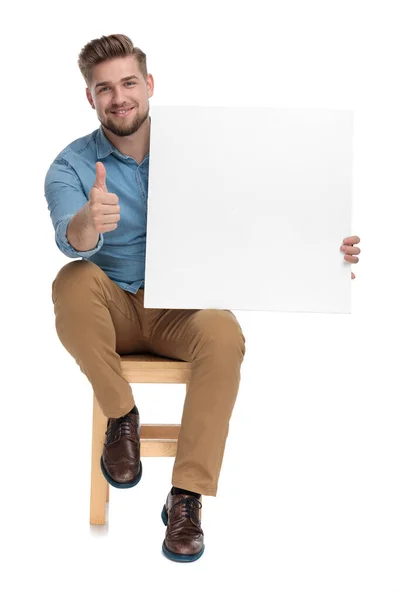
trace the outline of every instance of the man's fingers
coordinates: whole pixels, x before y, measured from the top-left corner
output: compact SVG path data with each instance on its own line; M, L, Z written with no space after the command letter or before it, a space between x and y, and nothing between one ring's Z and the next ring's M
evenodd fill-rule
M341 248L341 249L345 254L349 254L354 255L360 254L361 251L360 248L356 247L343 245Z
M351 236L343 239L343 244L348 245L356 244L360 243L361 239L357 236Z
M357 263L359 262L359 258L355 256L346 256L348 255L344 256L344 260L350 263Z

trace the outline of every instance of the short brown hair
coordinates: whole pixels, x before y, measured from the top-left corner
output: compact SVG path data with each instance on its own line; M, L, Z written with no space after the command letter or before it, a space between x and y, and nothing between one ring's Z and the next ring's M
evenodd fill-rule
M78 64L80 70L85 80L86 84L89 89L92 82L91 75L93 66L107 60L119 57L134 56L138 62L140 71L146 81L147 73L146 55L140 48L136 47L128 36L121 34L113 34L108 36L104 36L92 40L83 47L79 55Z

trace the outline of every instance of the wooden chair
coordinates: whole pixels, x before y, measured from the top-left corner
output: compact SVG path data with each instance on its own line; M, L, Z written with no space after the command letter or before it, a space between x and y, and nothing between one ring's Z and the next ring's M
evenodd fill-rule
M121 355L122 372L125 379L130 383L188 383L191 371L191 363L182 361L145 354L146 355ZM104 477L100 468L100 460L103 450L107 425L107 417L103 415L95 395L93 401L92 452L90 512L90 524L105 524L106 504L109 499L109 484ZM147 457L176 456L177 442L181 424L141 424L141 457Z

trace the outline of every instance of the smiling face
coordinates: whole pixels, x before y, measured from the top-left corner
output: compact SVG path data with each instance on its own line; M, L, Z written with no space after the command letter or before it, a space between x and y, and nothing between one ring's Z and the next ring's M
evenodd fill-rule
M118 136L129 136L136 132L149 116L149 104L148 99L153 95L154 83L152 75L148 75L146 80L140 71L136 58L131 56L108 60L93 67L91 87L86 89L86 94L89 102L96 111L99 120L103 127Z

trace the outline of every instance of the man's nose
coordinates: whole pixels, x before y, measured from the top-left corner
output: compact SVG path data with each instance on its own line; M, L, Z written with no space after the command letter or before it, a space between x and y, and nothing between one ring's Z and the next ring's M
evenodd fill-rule
M126 99L125 96L125 92L122 90L118 88L115 88L114 94L113 97L113 104L120 106L124 103Z

